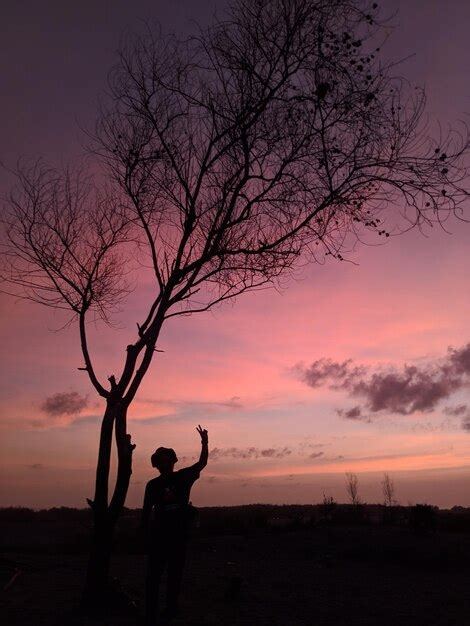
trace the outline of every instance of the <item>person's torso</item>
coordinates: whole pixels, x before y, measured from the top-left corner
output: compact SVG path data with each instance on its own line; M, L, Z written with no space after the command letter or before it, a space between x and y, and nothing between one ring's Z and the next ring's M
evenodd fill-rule
M191 488L198 475L186 468L167 475L161 475L151 481L152 487L151 494L152 514L151 519L153 527L159 528L164 527L168 530L177 531L186 527L190 518L190 511L189 500Z

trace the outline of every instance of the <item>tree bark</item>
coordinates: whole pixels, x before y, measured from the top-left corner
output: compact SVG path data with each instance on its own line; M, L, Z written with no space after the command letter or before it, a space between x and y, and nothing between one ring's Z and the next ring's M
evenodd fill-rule
M100 514L94 514L94 525L92 535L83 600L84 604L87 609L94 610L102 609L107 606L109 597L109 575L110 561L114 534L115 524L111 523L107 516Z
M116 524L125 502L132 472L132 453L135 446L131 442L131 437L126 431L127 406L120 397L116 397L111 396L108 400L101 427L94 500L88 500L93 512L93 527L83 600L86 607L94 610L106 607L109 601L109 574L111 555ZM109 477L113 430L115 432L118 455L118 464L116 481L111 501L108 501Z

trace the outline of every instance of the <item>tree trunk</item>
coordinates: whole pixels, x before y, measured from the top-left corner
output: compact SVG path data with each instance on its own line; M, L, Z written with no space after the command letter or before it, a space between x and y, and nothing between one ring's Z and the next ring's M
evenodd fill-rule
M93 512L93 528L83 600L86 607L95 610L104 609L108 604L110 599L109 576L110 561L115 529L117 521L124 505L132 472L132 453L135 446L131 444L131 437L126 432L127 405L119 398L113 397L108 399L105 413L102 422L96 475L95 492L95 500L88 500ZM109 479L113 430L115 430L118 462L116 482L111 502L108 501Z
M101 520L95 515L93 531L91 540L90 553L88 562L83 600L86 608L93 610L103 609L107 606L109 598L109 573L111 553L115 526L106 519Z

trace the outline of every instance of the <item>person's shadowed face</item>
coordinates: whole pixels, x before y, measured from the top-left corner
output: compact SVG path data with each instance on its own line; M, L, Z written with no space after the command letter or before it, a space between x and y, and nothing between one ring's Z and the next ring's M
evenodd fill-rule
M174 470L175 463L172 458L168 455L163 456L163 454L160 460L159 458L158 465L157 464L156 467L162 475L163 474L168 474L173 472Z
M172 473L174 470L174 466L178 459L174 450L170 448L160 448L152 455L151 460L152 466L159 470L160 474L164 475Z

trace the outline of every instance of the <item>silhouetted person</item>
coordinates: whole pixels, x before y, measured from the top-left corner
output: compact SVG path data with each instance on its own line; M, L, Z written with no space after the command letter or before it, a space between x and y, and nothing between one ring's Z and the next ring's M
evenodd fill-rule
M145 493L142 517L142 527L148 538L148 548L146 586L146 624L149 626L157 623L159 583L163 572L167 567L167 604L165 613L168 618L177 614L179 595L186 552L188 530L192 517L192 508L189 501L191 487L198 478L202 469L206 466L208 458L208 431L198 426L197 430L200 434L202 447L199 461L191 466L174 472L174 466L178 459L175 452L172 448L159 447L151 457L152 466L159 470L160 475L148 482Z

